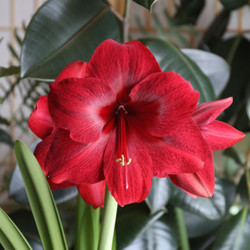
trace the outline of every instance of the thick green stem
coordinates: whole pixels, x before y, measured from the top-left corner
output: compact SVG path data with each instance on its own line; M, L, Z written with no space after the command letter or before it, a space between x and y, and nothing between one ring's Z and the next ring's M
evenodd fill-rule
M106 187L104 208L102 220L100 238L99 243L98 250L111 250L112 248L113 238L115 225L116 219L117 209L118 205L113 197L110 193L107 187Z
M244 164L245 169L246 183L247 185L248 197L249 207L250 205L250 175L249 170L250 172L249 168L250 158L250 147L246 155L245 162L245 166Z
M100 229L100 208L95 209L90 205L84 202L81 197L82 196L78 195L77 206L77 213L76 228L76 232L75 249L78 250L86 250L84 249L92 250L96 250L98 245Z
M184 215L182 209L176 207L175 210L177 222L179 234L180 244L181 250L190 250L190 246L189 245L187 233L186 226L184 220Z
M125 44L128 40L129 28L129 20L130 10L130 6L131 0L126 0L124 13L123 18L123 41Z

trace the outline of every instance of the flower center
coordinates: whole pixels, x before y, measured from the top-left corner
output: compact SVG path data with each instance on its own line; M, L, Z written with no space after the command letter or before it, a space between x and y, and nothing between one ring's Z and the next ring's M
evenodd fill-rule
M125 115L128 113L123 105L119 105L119 106L116 113L117 115L117 120L118 124L117 129L117 141L118 149L117 151L118 155L116 161L120 166L124 167L125 182L126 188L127 189L129 188L128 183L128 181L127 166L131 163L132 159L130 158L128 158L127 149L127 145L126 128L126 124Z

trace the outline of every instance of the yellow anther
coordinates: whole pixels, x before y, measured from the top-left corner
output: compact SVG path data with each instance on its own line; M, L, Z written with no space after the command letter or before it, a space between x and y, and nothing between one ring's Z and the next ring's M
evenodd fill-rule
M122 153L121 158L116 159L116 162L120 162L121 167L122 166L125 166L125 158L123 154Z
M125 159L124 155L122 153L121 158L116 159L116 162L120 162L121 167L122 166L125 166ZM130 158L129 158L127 163L126 164L127 165L129 165L131 163L132 159Z

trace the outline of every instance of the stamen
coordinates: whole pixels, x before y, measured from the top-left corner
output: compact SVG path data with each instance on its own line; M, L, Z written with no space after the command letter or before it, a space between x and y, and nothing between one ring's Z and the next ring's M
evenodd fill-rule
M125 166L125 164L128 165L131 163L132 159L130 158L129 158L127 163L125 163L125 158L123 154L122 153L121 158L116 159L116 162L120 162L121 167L122 166Z

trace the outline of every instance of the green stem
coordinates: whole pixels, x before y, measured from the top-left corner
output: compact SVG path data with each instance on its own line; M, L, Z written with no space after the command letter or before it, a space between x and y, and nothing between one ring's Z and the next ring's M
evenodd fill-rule
M117 209L118 205L113 197L110 193L107 187L106 186L105 199L103 214L101 228L98 250L111 250L112 248L113 238L115 225L116 219Z
M128 40L129 26L129 22L130 8L131 0L126 0L124 13L123 18L123 43L126 43Z
M86 250L84 249L92 250L96 250L98 245L100 229L100 208L95 209L90 205L83 201L80 195L78 195L77 206L77 212L76 229L75 250Z
M182 209L176 207L175 210L177 222L178 230L179 231L180 245L182 250L190 250L190 246L189 245L187 232L186 227L184 220L184 215Z
M245 171L246 180L248 195L248 203L250 207L250 181L249 166L248 168L250 161L250 147L246 155L245 165L244 163Z
M226 60L229 65L231 65L233 59L238 48L240 41L241 43L242 37L243 36L238 36L235 40L232 47L230 52Z

